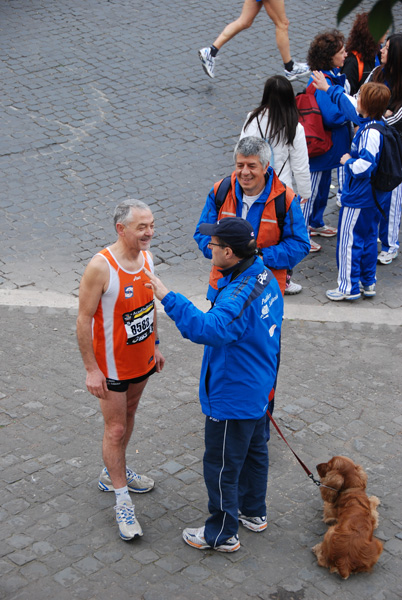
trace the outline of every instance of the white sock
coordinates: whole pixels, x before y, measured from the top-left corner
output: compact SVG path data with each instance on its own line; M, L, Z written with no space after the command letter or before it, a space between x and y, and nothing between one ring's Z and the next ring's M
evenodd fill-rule
M127 485L124 487L117 489L115 489L116 504L123 504L121 503L132 504Z

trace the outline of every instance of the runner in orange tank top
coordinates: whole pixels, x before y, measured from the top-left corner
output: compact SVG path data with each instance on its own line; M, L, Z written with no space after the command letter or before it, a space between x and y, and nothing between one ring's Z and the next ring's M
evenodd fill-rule
M153 273L153 263L149 248L154 231L154 219L151 211L146 204L138 200L126 200L116 207L114 221L118 238L116 242L93 257L85 271L80 284L77 330L78 343L87 373L86 382L88 391L98 398L104 419L103 456L105 467L101 473L98 486L101 491L114 491L116 498L115 510L121 539L128 540L142 536L142 530L135 515L129 492L144 493L154 488L154 480L144 475L138 475L126 466L126 449L133 430L135 414L143 391L151 374L162 370L165 360L160 352L153 293L144 284L149 281L143 271L144 267Z

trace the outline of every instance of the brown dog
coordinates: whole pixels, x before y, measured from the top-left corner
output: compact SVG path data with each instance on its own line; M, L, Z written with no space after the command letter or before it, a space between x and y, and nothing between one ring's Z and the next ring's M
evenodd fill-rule
M327 463L322 463L316 466L321 482L320 492L324 502L324 522L332 525L325 534L323 542L313 547L313 552L317 555L318 564L340 574L346 580L351 573L366 572L370 571L377 561L383 549L383 545L377 538L373 537L373 531L378 525L378 516L377 507L381 501L375 496L367 497L366 493L367 475L361 466L354 463L351 459L341 456L335 456Z

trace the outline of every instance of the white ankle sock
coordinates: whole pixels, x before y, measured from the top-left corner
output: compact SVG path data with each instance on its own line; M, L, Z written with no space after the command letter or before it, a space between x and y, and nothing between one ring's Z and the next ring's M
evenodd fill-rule
M131 504L131 500L127 486L117 489L115 489L116 504L120 504L124 503Z

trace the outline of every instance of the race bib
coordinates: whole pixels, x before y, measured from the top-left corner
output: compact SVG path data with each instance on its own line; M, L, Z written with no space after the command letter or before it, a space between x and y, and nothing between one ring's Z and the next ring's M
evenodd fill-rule
M150 336L154 328L154 302L153 300L144 306L127 313L123 313L123 319L127 336L127 340L126 344L129 345L135 344L141 342Z

